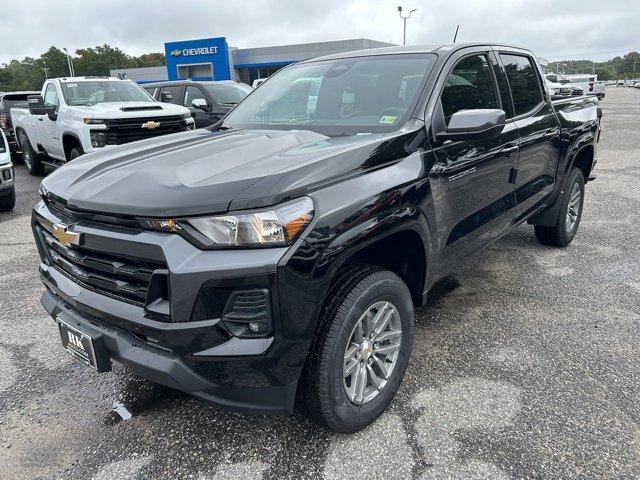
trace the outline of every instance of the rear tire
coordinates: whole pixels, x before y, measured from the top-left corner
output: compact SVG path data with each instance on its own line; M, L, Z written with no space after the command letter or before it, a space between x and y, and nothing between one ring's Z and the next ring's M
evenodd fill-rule
M313 421L336 432L349 433L361 430L379 417L387 408L394 397L404 376L412 350L414 317L412 297L405 283L395 273L374 266L358 265L345 270L339 274L328 294L328 300L321 315L319 331L310 351L301 381L300 394L301 405Z
M11 211L15 207L16 199L15 187L12 187L9 194L0 198L0 212L7 212Z
M79 146L72 148L69 154L69 161L74 160L74 159L79 157L84 154L84 153L83 149Z
M20 131L19 134L19 141L22 151L23 162L27 170L31 175L40 176L44 174L44 165L41 161L39 155L35 152L31 146L27 136L24 132Z
M575 167L571 170L564 189L559 200L561 204L555 226L550 227L534 226L536 237L541 244L560 247L566 247L571 243L577 232L580 222L583 208L585 187L584 178L581 170Z

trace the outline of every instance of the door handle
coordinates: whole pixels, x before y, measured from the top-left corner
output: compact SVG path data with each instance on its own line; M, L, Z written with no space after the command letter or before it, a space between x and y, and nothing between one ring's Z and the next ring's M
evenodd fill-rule
M43 120L43 118L41 117L37 117L37 121L42 122Z
M544 140L548 140L555 139L558 135L558 134L557 130L553 129L549 129L551 130L547 130L543 135Z
M501 153L505 156L509 156L513 153L517 152L519 150L519 146L515 145L516 146L511 146L503 148L501 151Z

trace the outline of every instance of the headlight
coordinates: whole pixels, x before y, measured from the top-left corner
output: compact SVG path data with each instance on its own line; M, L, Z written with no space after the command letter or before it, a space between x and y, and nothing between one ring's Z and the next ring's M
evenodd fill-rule
M105 124L105 120L101 119L88 118L84 118L84 123L87 124Z
M184 219L148 219L142 220L143 226L157 230L176 232L184 236L197 245L206 248L247 248L288 246L293 242L310 222L313 217L313 201L307 197L302 198L267 209L248 212L237 212L217 216L188 218Z
M90 130L90 138L92 147L97 148L105 146L107 141L107 130Z

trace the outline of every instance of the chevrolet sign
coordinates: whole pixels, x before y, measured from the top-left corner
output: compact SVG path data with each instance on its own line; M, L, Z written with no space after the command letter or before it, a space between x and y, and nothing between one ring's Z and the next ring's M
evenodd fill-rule
M191 48L181 49L176 49L171 51L170 55L175 57L184 56L189 56L206 55L217 54L218 50L218 46L210 46L208 47Z

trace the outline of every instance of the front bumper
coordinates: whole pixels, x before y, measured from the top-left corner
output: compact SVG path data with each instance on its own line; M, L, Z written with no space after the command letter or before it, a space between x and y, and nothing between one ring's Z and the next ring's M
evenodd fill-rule
M110 358L127 366L137 374L153 381L229 407L261 413L292 413L298 378L305 360L307 345L298 341L288 340L282 332L276 281L278 264L287 249L267 249L235 251L200 251L177 235L101 225L95 222L75 219L73 229L82 235L84 245L93 249L130 255L163 256L166 263L169 281L169 319L159 316L144 305L139 305L102 293L77 282L48 259L41 228L48 222L53 224L70 223L61 213L40 202L34 209L33 220L34 232L42 260L40 274L46 288L41 301L47 312L55 319L60 318L67 323L88 327L100 335ZM190 320L200 289L204 284L218 288L261 288L270 291L274 327L267 338L238 338L222 327L223 321L219 318Z
M0 197L8 195L14 187L14 183L15 173L14 168L12 162L7 164L0 164Z

